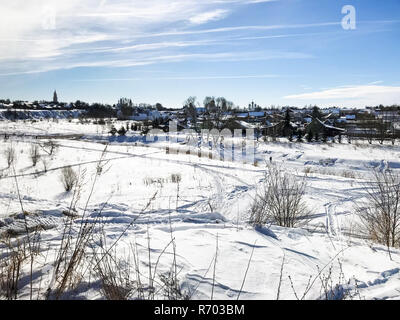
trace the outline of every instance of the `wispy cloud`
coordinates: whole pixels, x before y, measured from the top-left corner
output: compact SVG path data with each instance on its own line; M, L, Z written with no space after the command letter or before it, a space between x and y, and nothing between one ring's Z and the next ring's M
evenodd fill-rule
M75 66L109 65L113 62L128 59L138 61L129 65L136 64L140 65L154 62L144 61L139 57L122 56L124 52L153 51L155 55L161 56L178 54L168 49L184 48L207 45L207 41L191 42L187 40L164 39L157 43L144 43L139 39L147 39L153 34L162 34L161 30L173 30L164 33L185 33L192 27L225 18L231 11L254 2L250 0L171 0L71 0L67 1L37 0L33 1L13 0L12 2L0 1L0 10L2 17L0 24L0 74L30 73L36 70L52 70L57 66L64 68ZM96 56L91 53L97 52Z
M259 25L236 25L224 27L207 28L207 23L223 19L244 6L260 3L275 2L271 0L146 0L73 0L65 1L43 0L28 1L22 0L0 1L0 11L2 15L0 22L0 75L22 74L80 67L115 66L124 67L182 61L198 59L203 60L227 59L228 61L268 59L305 59L313 56L306 52L278 52L268 51L255 54L250 52L247 46L236 53L232 43L236 41L253 41L263 39L306 36L307 33L290 34L293 30L302 29L327 28L340 25L339 21L318 23ZM276 30L288 30L288 34L258 34ZM223 45L231 45L231 55L227 55L230 51Z
M126 81L142 81L165 80L215 80L238 79L257 79L278 78L282 75L270 74L260 74L258 75L231 75L209 76L193 76L187 77L189 76L163 77L153 77L143 78L139 77L135 78L105 78L85 79L81 79L75 81L79 82L91 82Z
M377 81L375 81L368 84L370 85L374 85L383 83L385 81L379 80Z
M248 25L227 27L213 28L209 29L193 30L189 30L169 31L156 33L136 34L131 34L130 36L131 38L154 37L177 36L186 35L198 35L205 34L224 33L228 33L242 31L266 31L286 29L294 29L324 27L336 26L340 26L342 24L339 22L327 22L323 23L303 24L292 24L270 25Z
M287 99L301 101L306 101L309 103L316 103L322 105L340 105L359 106L383 104L400 104L400 86L382 86L371 84L367 85L345 86L307 93L298 94L285 96L284 98Z
M7 69L0 73L0 76L6 76L24 74L29 74L45 72L63 69L63 70L86 67L90 68L97 67L121 68L143 66L157 64L175 63L185 61L202 61L215 62L228 61L232 62L247 61L257 61L279 59L309 59L314 57L312 55L294 52L262 51L245 51L241 52L227 52L205 53L195 53L179 54L161 55L157 52L154 52L150 55L139 55L135 58L125 56L118 58L114 56L99 58L94 60L89 58L72 59L60 61L56 59L51 60L47 60L45 64L41 63L44 61L16 62L9 65Z

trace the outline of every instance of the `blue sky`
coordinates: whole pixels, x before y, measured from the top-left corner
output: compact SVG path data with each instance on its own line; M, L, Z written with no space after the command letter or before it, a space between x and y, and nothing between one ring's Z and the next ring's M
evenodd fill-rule
M367 105L400 103L400 0L394 0L211 0L141 0L74 0L64 1L42 0L13 0L0 4L0 98L32 100L50 99L55 88L61 100L115 103L121 97L127 97L138 103L161 103L167 107L179 107L188 96L197 96L201 102L205 96L223 96L240 106L245 106L253 100L262 106L279 105L301 106L315 104L325 107L331 106L360 107ZM356 11L356 30L346 30L341 26L343 5L352 5Z

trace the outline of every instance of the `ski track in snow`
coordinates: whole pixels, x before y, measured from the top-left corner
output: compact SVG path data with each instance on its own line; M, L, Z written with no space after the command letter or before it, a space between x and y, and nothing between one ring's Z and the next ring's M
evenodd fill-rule
M221 273L215 285L220 298L234 298L238 295L243 273L250 253L254 246L254 263L260 266L266 263L270 272L264 276L275 284L279 271L283 253L288 258L286 276L297 270L305 280L316 265L322 265L337 254L340 249L346 248L344 237L347 231L342 219L349 212L345 205L365 196L360 185L348 186L349 179L334 176L316 175L307 178L310 183L307 189L313 199L318 202L317 206L325 218L325 226L330 240L323 240L317 245L329 247L334 243L338 245L333 251L321 253L312 246L306 244L324 236L314 236L306 231L277 228L270 230L253 230L243 225L246 218L246 210L254 192L262 179L263 169L231 165L221 162L200 163L195 156L189 160L184 160L178 156L166 157L162 150L150 147L147 152L143 147L139 153L108 150L106 160L112 163L131 158L156 161L198 169L205 180L210 181L210 196L200 196L195 200L183 197L177 201L177 208L162 207L151 209L142 214L128 204L116 200L106 204L101 214L103 222L109 232L109 237L114 237L120 233L121 227L136 222L126 237L144 234L150 224L154 234L159 235L170 233L170 223L178 238L187 239L206 236L210 237L202 243L194 241L194 245L208 255L201 260L210 262L213 254L214 244L213 235L219 234L221 238L221 246L226 248L226 253L221 251L220 261L228 260L234 265L232 254L237 251L241 267L239 272L240 280L230 276L230 270L225 267L226 277ZM27 218L29 228L34 229L39 227L46 230L61 228L64 217L62 212L68 209L63 199L44 199L43 197L25 196L22 201L28 206L47 208L32 212ZM400 294L397 290L400 286L400 268L387 268L366 280L358 280L358 287L361 294L370 299L399 299ZM178 256L187 266L185 278L188 284L199 283L198 297L207 297L207 291L213 283L210 273L204 276L205 269L188 260L184 244L178 242ZM280 151L265 153L267 159L271 153L276 160L280 154L289 170L295 171L303 167L305 163L320 164L325 162L307 159L307 151L290 150L294 152L279 153ZM23 234L25 226L20 212L10 217L0 217L0 233L7 232ZM64 149L76 150L87 153L92 152L94 158L103 152L103 148L95 148L98 142L63 141L58 145ZM241 295L248 298L266 297L261 291L260 283L250 273ZM0 181L29 178L42 174L46 175L65 167L66 165L49 168L46 172L28 172L21 174L4 176ZM93 202L90 206L84 221L96 221L99 212L95 209L101 207L103 203ZM0 191L0 203L4 207L9 202L17 199L17 195ZM97 160L71 162L68 166L96 165ZM381 170L389 165L383 159L378 166ZM286 290L286 297L291 297L290 286L286 283ZM334 187L328 190L323 186L330 182ZM110 149L118 149L118 144L110 144ZM339 188L342 182L347 183L345 189ZM79 223L82 219L78 216L75 223ZM320 194L324 194L324 199L319 199ZM333 166L337 165L340 161L334 161ZM268 297L274 297L272 292Z

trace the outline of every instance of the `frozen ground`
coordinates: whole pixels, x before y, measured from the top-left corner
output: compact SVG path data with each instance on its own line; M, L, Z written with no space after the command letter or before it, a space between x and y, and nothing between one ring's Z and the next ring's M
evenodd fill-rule
M356 298L367 299L400 299L400 250L393 250L391 261L385 247L373 244L359 237L353 212L354 201L364 198L363 183L369 179L368 166L400 168L400 150L399 146L356 144L315 144L280 142L257 142L256 166L252 163L222 161L186 154L166 154L165 142L145 143L139 135L130 132L127 137L110 139L107 134L107 126L61 121L16 122L0 121L0 235L8 230L24 235L25 227L17 191L18 184L23 209L28 213L28 227L42 226L43 250L57 247L65 217L63 213L70 207L72 194L65 192L60 181L60 171L65 166L71 166L82 174L84 182L81 197L77 204L77 224L89 197L98 162L104 149L104 143L110 142L105 157L103 172L96 182L88 205L87 216L94 221L100 209L107 240L111 243L129 226L116 247L118 256L127 260L133 243L137 245L142 269L147 269L149 237L151 262L155 264L162 251L167 247L157 267L159 274L170 270L172 256L171 237L175 238L177 263L179 267L179 279L183 289L191 293L195 299L236 299L240 293L240 299L276 299L279 290L279 299L296 299L295 292L301 299L310 281L312 285L304 299L322 298L321 281L332 272L331 280L345 288L358 287ZM273 226L269 229L255 229L247 223L251 203L270 158L297 176L307 174L307 203L314 216L307 228L293 229ZM34 138L43 134L78 134L84 136L78 140L57 138L58 151L50 157L41 148L42 160L33 168L29 158L29 149L32 144L43 144L46 140ZM71 292L69 298L100 299L102 295L95 282ZM40 284L42 288L47 286L51 268L42 263L37 265L35 288ZM17 151L15 171L8 168L3 152L11 143ZM20 298L29 298L29 285L21 288ZM1 137L5 133L22 133L26 136L12 136L6 141ZM170 181L173 174L181 174L180 184ZM175 147L186 148L179 141ZM50 253L46 261L53 261Z

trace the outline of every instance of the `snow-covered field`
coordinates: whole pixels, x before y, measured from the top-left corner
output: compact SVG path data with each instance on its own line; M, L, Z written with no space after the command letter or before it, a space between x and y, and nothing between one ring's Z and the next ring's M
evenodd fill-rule
M109 246L115 242L116 257L132 262L132 248L135 247L144 281L148 281L149 259L156 276L170 271L173 257L176 256L180 286L194 299L253 299L277 299L294 299L299 298L310 299L325 298L321 285L327 278L340 288L350 288L355 299L400 299L400 250L393 250L391 260L385 247L357 237L357 219L354 215L354 202L364 197L363 183L369 179L369 166L400 168L400 146L357 143L328 144L277 142L258 142L256 152L257 163L229 162L195 155L166 153L163 142L143 143L142 137L129 131L126 137L109 138L107 134L107 126L61 121L16 122L0 121L0 235L7 230L24 233L24 221L21 217L22 207L27 213L27 225L40 225L45 229L41 231L41 254L34 266L33 281L33 293L45 292L51 278L55 252L59 245L66 213L71 205L72 192L66 193L60 180L61 168L71 166L82 178L82 190L76 206L78 216L74 221L78 227L87 203L86 217L95 221L101 210L101 223ZM270 157L287 171L300 176L307 174L306 202L314 217L306 228L285 228L276 226L255 229L248 222L252 200L261 182ZM80 134L85 136L78 140L59 138L55 140L58 145L57 151L50 157L40 146L41 160L33 168L29 155L31 145L43 144L46 140L33 137L42 134ZM103 299L97 279L89 279L90 269L78 288L68 293L67 299ZM15 171L8 167L3 151L12 144L16 151ZM26 299L30 296L29 281L21 287L19 298ZM109 143L102 163L103 169L101 175L96 177L98 162L108 141ZM12 136L6 140L1 136L5 133L22 133L27 136ZM174 181L173 176L181 176L181 182ZM155 294L162 298L162 290ZM136 272L132 266L132 279Z

